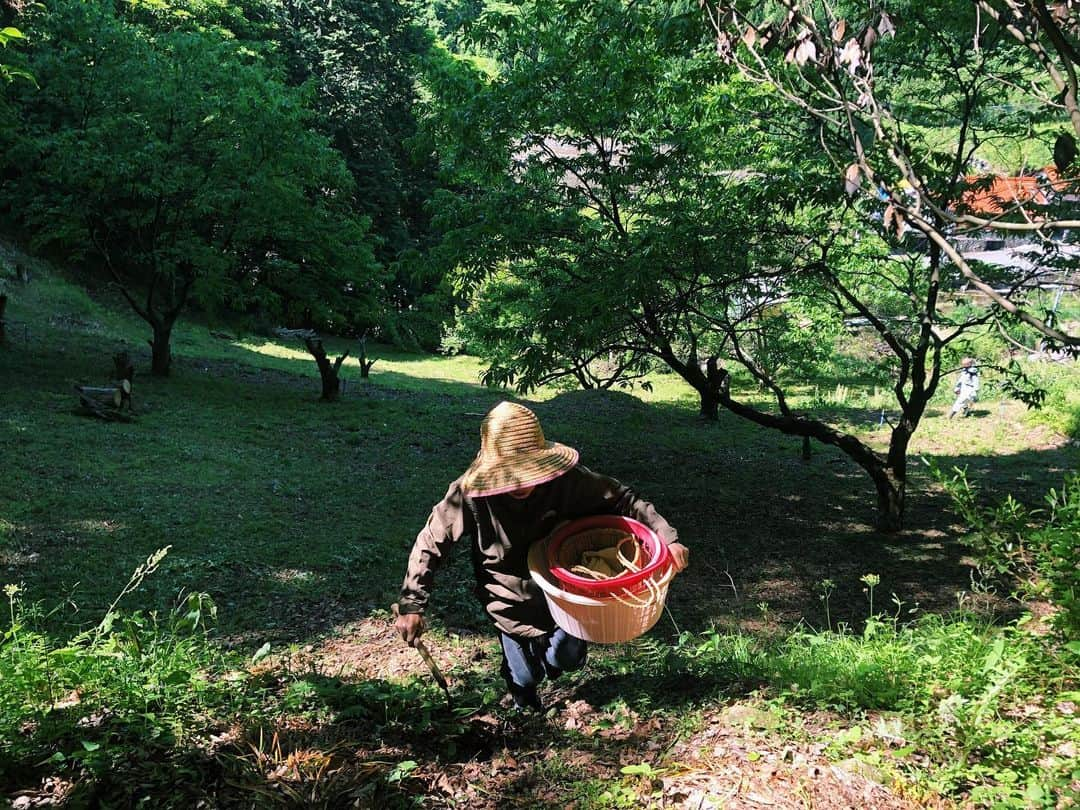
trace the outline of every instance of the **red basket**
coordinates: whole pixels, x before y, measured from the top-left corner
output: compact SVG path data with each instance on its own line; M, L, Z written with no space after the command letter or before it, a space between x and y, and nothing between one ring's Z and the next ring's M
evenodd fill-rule
M572 521L563 526L552 535L547 547L547 556L550 572L567 591L597 598L613 595L625 590L638 591L645 587L645 582L670 563L670 556L667 546L652 529L634 519L617 515L597 515ZM577 575L568 570L560 554L565 543L574 537L598 529L612 529L636 537L642 546L647 562L638 572L626 572L605 580L598 580Z

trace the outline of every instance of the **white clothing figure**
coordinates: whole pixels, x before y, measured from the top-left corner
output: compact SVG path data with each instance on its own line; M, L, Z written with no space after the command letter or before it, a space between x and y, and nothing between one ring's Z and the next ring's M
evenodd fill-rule
M967 357L962 360L958 379L953 391L957 397L949 414L950 419L960 413L967 417L972 404L977 401L980 384L978 371L973 358Z

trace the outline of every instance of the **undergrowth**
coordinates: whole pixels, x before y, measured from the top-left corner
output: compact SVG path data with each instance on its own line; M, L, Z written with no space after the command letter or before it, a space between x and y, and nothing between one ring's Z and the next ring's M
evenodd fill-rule
M646 704L662 685L698 683L715 694L745 693L757 695L785 720L792 735L807 711L842 717L841 727L827 742L835 759L853 758L870 765L918 793L963 799L975 807L1055 807L1065 795L1080 799L1080 722L1080 682L1077 677L1078 651L1030 633L1024 621L996 628L962 610L949 618L929 614L910 624L881 614L869 620L860 634L843 625L835 632L800 628L773 642L743 634L682 634L674 647L647 640L639 641L634 665L647 675L638 695Z
M190 593L166 614L121 611L118 598L99 624L62 643L34 627L46 618L39 607L22 603L18 586L7 585L7 623L0 648L0 777L8 784L32 771L42 780L53 774L82 785L91 795L150 796L188 772L184 802L228 780L264 791L267 771L283 779L264 800L286 806L307 796L316 807L351 795L403 807L423 787L411 782L415 759L357 759L346 752L399 740L415 758L468 756L474 740L465 717L492 708L498 692L465 679L455 690L468 704L449 711L436 691L418 685L369 680L352 682L282 661L270 666L222 649L212 636L213 605L204 594ZM830 756L864 761L913 794L950 796L977 807L1054 807L1066 797L1080 798L1078 646L1030 632L1028 619L998 628L961 608L949 618L930 614L909 623L898 601L893 614L873 613L860 633L841 623L835 631L799 628L774 639L741 633L682 633L673 645L645 637L620 654L600 657L590 677L627 675L615 701L638 712L669 718L674 735L689 733L676 719L735 698L764 701L779 721L774 734L806 735L804 719L819 713L843 721L826 737ZM632 774L598 792L597 807L627 799ZM120 596L161 564L165 549L142 564ZM303 728L307 743L283 743L283 736ZM875 577L862 578L872 592Z

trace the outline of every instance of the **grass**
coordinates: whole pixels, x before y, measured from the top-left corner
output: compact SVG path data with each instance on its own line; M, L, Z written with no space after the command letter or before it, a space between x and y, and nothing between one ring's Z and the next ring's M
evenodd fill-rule
M481 414L509 393L481 388L475 359L427 357L369 345L377 361L367 381L351 358L343 401L323 405L313 361L297 346L182 322L175 335L173 377L147 377L146 329L104 289L83 291L40 263L29 285L10 288L8 343L1 348L0 580L12 586L0 649L0 770L5 790L28 789L54 776L84 801L124 802L145 798L178 808L243 785L268 806L329 806L347 796L364 806L407 807L434 796L482 807L501 796L554 807L632 806L681 773L671 753L704 733L730 703L760 706L781 723L762 731L765 740L828 742L833 757L875 761L912 789L968 798L985 806L1061 790L1072 732L1057 705L1075 701L1075 667L1029 634L968 616L909 624L870 621L860 576L880 572L879 600L891 595L924 613L951 614L958 591L1005 624L1003 595L971 588L971 562L929 470L915 463L909 530L897 538L874 534L870 482L839 453L818 447L810 464L799 460L800 442L723 415L716 426L699 422L695 397L674 375L657 375L652 393L544 392L530 399L549 436L578 447L586 464L633 484L673 520L694 553L693 566L670 593L670 616L643 642L594 653L593 671L567 686L591 707L577 727L530 725L524 742L500 731L499 686L488 623L470 594L472 578L464 553L440 574L433 609L435 647L449 657L460 712L447 712L440 691L417 675L419 664L384 630L413 538L446 485L474 456ZM913 450L945 469L964 466L990 496L1012 492L1035 503L1077 460L1062 436L1076 409L1072 372L1055 366L1041 371L1054 388L1051 412L1033 421L1021 405L987 398L967 421L946 422L947 392L920 428ZM108 425L73 415L72 385L108 380L112 353L123 347L136 357L135 423ZM872 441L881 442L882 392L854 383L804 390ZM898 713L916 750L902 756L868 743L881 712ZM167 546L157 570L109 611L132 571ZM437 781L440 773L464 777L490 761L475 797ZM985 705L972 730L930 722L947 700L954 717ZM334 650L361 636L354 653L334 658ZM346 341L327 341L331 354L357 348ZM836 583L827 605L820 598L823 579ZM518 765L496 768L505 749ZM847 738L820 723L841 722ZM1001 638L1001 655L983 672Z

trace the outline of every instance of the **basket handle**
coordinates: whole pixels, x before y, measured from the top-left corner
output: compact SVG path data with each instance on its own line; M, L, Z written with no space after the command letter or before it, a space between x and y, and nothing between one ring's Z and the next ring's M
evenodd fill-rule
M648 596L644 598L638 596L626 588L622 589L623 595L616 593L611 594L612 598L628 607L635 608L646 608L651 607L661 601L662 596L660 586L651 578L647 578L642 581L648 591Z
M625 588L621 589L623 595L612 592L611 597L625 606L637 609L652 607L663 599L660 587L652 578L647 578L642 581L649 595L643 598ZM636 564L640 557L640 547L637 542L637 537L627 536L620 540L616 547L617 555L625 570L635 573L639 572L642 568ZM571 567L570 571L600 581L612 578L611 576L595 571L583 565ZM635 551L634 560L630 560L624 555L623 548L628 543L633 543Z

